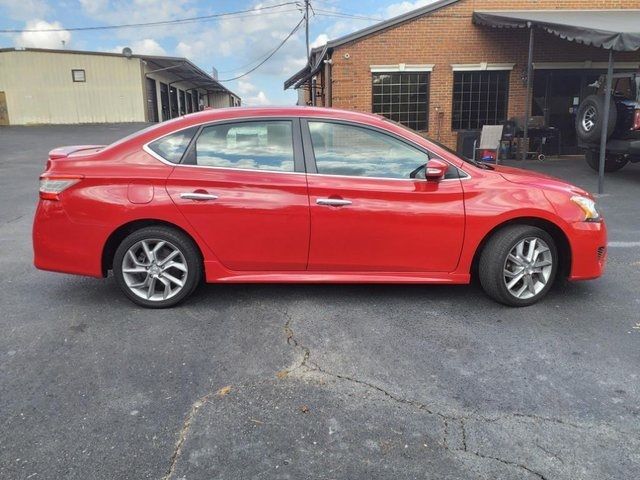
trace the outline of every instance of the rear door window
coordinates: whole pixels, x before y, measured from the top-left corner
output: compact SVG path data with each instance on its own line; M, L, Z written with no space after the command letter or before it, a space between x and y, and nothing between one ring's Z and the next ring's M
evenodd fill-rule
M195 142L193 149L190 153L188 162L200 166L272 171L279 172L294 172L294 155L292 122L287 120L274 120L272 121L255 121L206 126L202 130Z

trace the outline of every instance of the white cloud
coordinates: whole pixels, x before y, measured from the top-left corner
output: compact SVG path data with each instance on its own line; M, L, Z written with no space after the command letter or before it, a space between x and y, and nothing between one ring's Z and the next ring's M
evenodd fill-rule
M396 3L389 5L382 11L384 18L390 18L398 16L408 12L435 2L437 0L418 0L414 1L404 1Z
M282 63L280 75L286 78L297 72L303 68L307 63L307 58L303 57L297 57L287 56Z
M257 95L245 98L242 99L243 105L250 106L266 106L271 105L271 102L267 96L263 91L259 91Z
M284 40L293 28L301 20L301 14L295 6L288 5L279 8L253 12L252 14L238 18L228 17L221 20L218 24L216 35L220 43L230 42L232 49L220 52L225 56L235 56L239 54L240 58L248 59L264 57L277 46L280 42ZM288 55L299 56L304 56L304 45L302 41L303 29L300 29L278 52L268 64L276 64ZM270 0L255 4L257 8L279 4L282 0Z
M154 55L161 56L166 55L165 49L154 39L148 38L133 42L129 45L119 45L110 50L114 53L122 53L123 48L127 47L131 48L133 54L148 55Z
M247 80L240 79L238 82L237 88L237 92L241 95L247 95L256 92L258 89L254 84Z
M46 48L51 49L59 49L69 45L71 38L71 33L65 29L61 31L52 31L22 32L14 38L14 46L21 47ZM34 19L26 22L25 30L35 30L60 29L64 27L57 21L49 23L43 20Z
M37 15L41 18L46 16L52 10L45 0L0 0L0 9L4 10L11 19L18 20L28 20Z
M180 41L177 45L175 49L177 55L183 57L187 58L191 58L194 57L194 53L195 49L194 45L189 44L182 41Z
M316 38L310 45L311 48L316 48L325 45L329 40L329 36L325 33L319 34Z
M106 24L133 23L139 23L169 20L194 16L197 14L197 10L189 5L188 0L80 0L81 8L87 16ZM127 29L122 31L123 34L136 34L135 30ZM154 34L168 29L164 26L153 33Z

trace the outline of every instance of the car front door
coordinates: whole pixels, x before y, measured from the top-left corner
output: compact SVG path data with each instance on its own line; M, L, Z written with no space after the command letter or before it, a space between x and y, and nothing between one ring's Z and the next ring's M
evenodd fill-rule
M308 196L301 146L299 119L266 119L251 121L236 121L202 126L186 153L181 164L176 166L168 180L167 189L174 202L224 266L234 271L291 271L304 270L307 264L309 240L309 219Z
M449 272L455 270L461 251L464 232L464 203L460 176L465 174L452 166L443 180L435 181L425 179L424 167L428 160L428 153L389 132L360 125L333 121L309 119L302 122L307 163L311 218L311 233L308 270L317 271L354 272L378 271L383 272Z

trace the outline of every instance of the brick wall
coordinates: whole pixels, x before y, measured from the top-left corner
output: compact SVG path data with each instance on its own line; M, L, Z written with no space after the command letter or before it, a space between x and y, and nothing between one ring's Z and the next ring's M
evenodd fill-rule
M370 65L391 64L435 64L430 81L429 136L440 140L454 148L456 143L456 133L451 130L451 117L453 78L451 64L487 63L516 63L510 75L508 116L524 115L526 88L522 81L522 72L526 69L529 33L526 29L496 29L472 24L472 14L474 10L537 9L585 9L585 2L580 0L461 0L456 3L427 15L381 32L335 48L332 57L332 107L370 112L372 107L372 81ZM534 62L577 62L590 61L607 62L608 51L567 41L537 29L535 35ZM588 9L640 8L640 0L589 0ZM640 61L640 52L616 53L615 61ZM318 86L323 81L319 77ZM317 105L323 104L320 98Z

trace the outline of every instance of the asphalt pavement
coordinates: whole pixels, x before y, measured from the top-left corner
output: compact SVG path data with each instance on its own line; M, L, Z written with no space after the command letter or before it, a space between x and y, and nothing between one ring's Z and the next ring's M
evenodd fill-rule
M510 309L488 300L477 286L205 285L182 307L161 311L139 309L120 294L113 278L101 280L37 271L32 265L31 229L39 178L48 150L60 145L112 142L144 125L2 127L0 135L0 479L359 479L640 479L640 163L606 176L606 194L599 199L609 225L610 241L608 272L597 281L559 285L540 303L525 309ZM594 191L598 177L579 158L511 163L545 172Z

